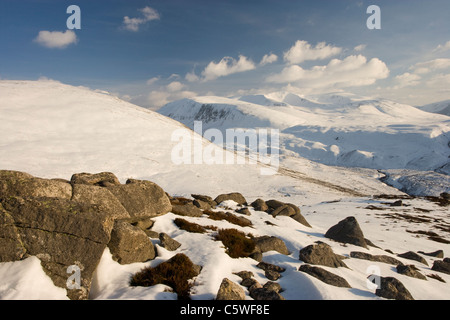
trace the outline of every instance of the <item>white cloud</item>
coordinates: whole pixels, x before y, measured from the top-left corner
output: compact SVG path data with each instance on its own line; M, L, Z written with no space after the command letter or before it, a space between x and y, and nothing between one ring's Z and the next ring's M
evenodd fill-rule
M45 76L40 76L37 81L44 82L52 82L61 83L60 81L49 78Z
M387 78L389 74L389 70L385 63L375 57L367 62L367 58L361 55L352 55L342 60L336 59L331 60L326 66L315 66L308 70L304 69L297 65L286 66L280 73L269 76L266 80L273 83L289 83L298 87L313 88L339 88L363 86L370 85L381 79Z
M442 45L438 45L433 51L434 52L444 52L450 50L450 42L449 40L446 44Z
M355 47L354 48L355 51L359 52L364 50L367 46L368 45L362 44L360 45L359 45Z
M160 78L158 77L154 77L146 81L146 84L150 86L156 83Z
M445 69L450 68L450 59L447 59L443 58L441 59L436 59L424 62L418 63L411 67L412 68L409 69L414 70L415 73L420 74L425 74L433 71Z
M412 74L407 72L401 75L395 77L395 78L398 83L398 87L397 85L396 88L401 88L409 86L414 86L419 84L421 79L421 77L420 76L416 74Z
M336 55L342 52L342 48L332 46L328 45L324 42L320 42L314 47L306 41L298 40L288 51L284 53L284 60L291 64L299 64L305 61L316 60L322 60Z
M280 72L282 73L272 75L267 78L268 83L269 82L280 83L288 83L297 81L305 77L307 72L307 70L305 70L301 67L297 65L294 65L286 67Z
M444 92L447 96L444 96L445 99L448 99L448 96L450 93L450 74L437 74L430 79L426 82L426 86L433 89L436 92L434 98L440 94Z
M170 102L186 98L191 98L196 96L198 95L194 92L185 90L183 91L170 92L166 90L162 89L160 90L156 90L151 92L148 96L148 102L152 110L153 109L157 109L161 107Z
M154 9L147 6L139 10L142 14L142 16L137 18L131 18L127 16L124 17L123 22L123 26L126 30L135 32L139 31L140 26L150 21L155 20L159 20L160 16L158 12Z
M202 73L203 81L207 81L214 80L220 77L227 76L236 73L243 72L255 69L255 64L245 56L240 55L238 60L231 57L225 57L218 63L211 61Z
M270 64L276 62L278 60L278 56L272 53L270 54L268 54L264 55L260 63L261 66L268 64Z
M139 10L143 13L146 20L147 21L156 20L160 19L160 16L158 12L154 9L147 6Z
M168 84L164 86L158 88L160 89L151 91L148 95L147 103L149 104L151 109L157 109L161 107L170 102L181 99L187 98L191 98L197 96L198 94L192 91L186 90L186 85L178 81L173 81ZM169 77L169 79L173 77Z
M78 41L75 32L71 30L66 30L65 32L53 31L40 31L38 35L34 40L36 42L45 47L50 48L64 49L70 45L75 43Z
M182 90L185 86L185 85L177 81L174 81L167 85L166 87L169 92L176 92Z
M180 79L181 78L179 74L174 73L170 75L168 79L170 80L171 79Z
M190 72L186 74L185 79L189 82L196 82L200 80L200 79L194 72Z

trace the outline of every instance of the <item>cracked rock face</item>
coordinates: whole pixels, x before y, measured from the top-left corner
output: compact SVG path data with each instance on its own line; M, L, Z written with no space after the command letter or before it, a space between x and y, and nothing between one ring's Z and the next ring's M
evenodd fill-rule
M81 289L67 291L70 299L86 299L91 283L91 277L109 241L112 224L100 210L95 206L86 205L75 201L57 198L26 198L12 197L3 201L3 206L8 215L12 218L16 233L16 248L22 247L25 254L21 258L31 255L39 257L43 268L57 286L65 288L68 275L67 268L72 265L78 266L81 271Z
M36 178L28 174L14 171L0 171L0 262L18 261L31 256L38 257L45 272L57 286L67 289L67 296L71 299L88 299L93 274L106 248L110 243L112 231L116 221L125 221L129 222L137 217L144 218L154 215L166 214L170 207L170 202L161 188L150 182L133 181L126 185L117 185L117 180L110 174L92 175L82 173L82 179L73 179L81 183L72 183L62 180ZM80 273L79 287L69 288L67 281L71 275L74 265ZM132 197L137 203L128 210L126 206L130 201L125 197L131 191L135 191ZM124 240L138 247L142 244L134 241ZM151 243L142 231L141 239ZM113 187L118 196L109 189ZM156 206L149 210L153 203ZM153 258L147 255L146 259Z

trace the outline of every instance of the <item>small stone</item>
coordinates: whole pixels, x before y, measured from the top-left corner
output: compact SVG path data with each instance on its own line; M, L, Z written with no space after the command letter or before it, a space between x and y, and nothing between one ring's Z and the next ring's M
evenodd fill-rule
M420 262L428 266L428 264L426 260L422 257L416 253L412 251L409 251L402 254L398 254L398 256L406 259L413 260Z
M251 203L251 206L257 211L262 211L264 212L268 210L269 208L265 201L261 199L258 199Z
M434 261L433 265L431 269L435 271L444 272L442 273L450 274L450 261L446 260L445 259L443 260L438 260ZM448 259L447 257L446 259Z
M219 204L224 201L231 200L235 202L239 205L246 205L247 203L247 202L243 195L235 192L236 193L222 194L220 195L215 198L214 201L218 204Z
M281 274L275 271L271 270L266 270L265 273L265 277L269 279L270 280L274 281L278 280L281 276Z
M263 287L264 288L270 291L274 291L278 293L282 291L282 288L280 284L276 282L270 281L269 281L265 283Z
M267 301L285 300L278 292L264 288L256 288L252 290L248 290L250 291L250 295L254 300Z
M247 279L243 279L240 284L245 287L249 288L258 283L258 281L256 279L252 278L245 278Z
M243 207L245 208L237 209L235 212L245 215L249 216L251 215L250 211L247 207Z
M254 276L253 272L249 271L239 271L241 272L233 273L239 276L240 278L245 279L250 278Z
M398 279L391 277L380 277L380 287L376 290L375 295L388 299L403 300L415 300L410 293Z
M260 262L255 266L265 271L272 271L281 272L281 273L285 271L286 269L282 267L272 264L265 262Z
M307 264L303 264L305 265L300 266L299 270L308 274L330 285L337 286L335 287L340 287L351 288L351 287L347 281L343 278L326 270L322 268L313 266Z
M169 251L174 251L180 247L181 245L179 242L173 239L168 235L165 233L160 233L159 236L160 241L160 245Z
M405 265L401 264L396 267L397 272L400 274L424 280L426 280L426 277L420 273L414 265Z
M347 267L343 261L342 263L342 256L337 255L333 252L331 247L327 244L322 242L318 242L318 243L310 245L300 250L299 255L299 259L307 263L316 265L320 265L337 268L338 267Z
M444 258L444 254L443 250L437 250L437 251L426 253L422 251L419 251L418 253L429 256L439 258Z
M352 244L366 248L367 248L367 244L364 237L363 233L355 217L348 217L337 224L333 226L326 232L325 237L339 242Z
M226 278L224 278L221 284L216 297L216 300L245 300L245 293L243 288L237 284Z

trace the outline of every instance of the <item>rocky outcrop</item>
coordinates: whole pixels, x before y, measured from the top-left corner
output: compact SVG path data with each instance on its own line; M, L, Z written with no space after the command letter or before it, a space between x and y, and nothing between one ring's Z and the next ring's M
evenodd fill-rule
M261 287L263 288L255 288L251 290L248 291L250 291L250 295L254 300L263 301L274 301L285 300L283 296L278 292L266 287Z
M168 235L165 233L160 233L159 236L160 243L161 247L162 247L169 251L174 251L178 249L181 245L182 244L173 239Z
M418 269L413 265L405 265L401 264L397 266L396 269L399 274L402 274L407 276L416 278L424 280L426 280L426 277L418 271Z
M212 208L210 204L201 200L196 199L194 200L193 201L193 205L202 210L210 210Z
M431 269L435 271L444 272L442 273L450 274L450 259L448 258L443 259L445 260L438 260L434 261L433 265Z
M219 288L216 298L216 300L245 300L245 292L243 288L239 285L226 278L224 278Z
M105 187L113 186L121 184L117 177L113 173L107 172L103 172L101 173L92 174L88 173L81 173L72 175L71 180L71 184L78 184L91 185Z
M114 227L111 234L111 238L108 245L114 260L122 264L127 264L139 262L143 262L154 259L156 256L156 252L153 244L143 230L130 224L130 223L123 221L115 221Z
M359 259L368 260L372 261L385 263L394 265L398 265L402 262L392 257L385 255L373 255L366 253L362 252L358 252L352 251L354 252L350 252L350 257Z
M130 222L136 221L143 218L160 216L167 213L172 210L172 207L169 199L163 189L154 183L149 181L130 179L123 185L116 185L107 187L110 192L117 198L130 215Z
M328 244L321 242L316 243L308 246L300 250L299 255L299 259L306 263L316 265L320 265L337 268L338 267L347 267L343 261L341 256L335 254L332 249Z
M311 226L304 217L301 213L301 211L299 207L291 203L286 203L276 200L269 200L265 202L268 209L264 211L270 214L274 217L279 216L286 216L290 217L305 226L311 228Z
M178 215L183 216L195 217L199 217L203 215L203 213L202 209L195 205L192 200L184 198L174 198L170 200L170 202L172 207L171 212Z
M236 273L242 278L241 285L247 287L251 297L255 300L284 300L284 297L280 293L282 289L280 284L272 281L268 281L262 286L257 280L253 278L253 273L247 271ZM272 270L276 269L281 270L277 266L266 264L264 267L272 266L266 270L266 273Z
M194 199L202 202L207 204L212 208L213 208L218 205L217 204L212 198L212 197L206 195L192 194L191 195Z
M130 180L124 185L111 173L87 174L74 174L70 181L59 179L45 179L34 177L26 173L14 171L0 171L0 262L18 261L31 256L38 257L44 270L56 286L67 289L67 296L71 299L87 299L91 285L92 277L105 249L109 246L116 260L125 263L132 261L143 261L154 258L154 247L144 232L130 224L141 222L148 218L164 214L171 210L169 199L162 189L154 183L146 181ZM81 282L76 286L68 288L66 283L70 274L67 273L68 268L74 266L80 270Z
M277 265L268 263L263 261L262 261L255 266L265 271L273 271L278 272L280 273L285 272L286 269Z
M422 251L419 251L418 253L429 256L439 258L444 258L444 254L443 250L439 250L435 251L426 253Z
M261 199L256 199L255 201L251 203L251 206L257 211L261 211L266 212L269 208L265 201Z
M242 194L235 192L234 193L222 194L218 195L214 200L218 205L224 201L231 200L235 202L239 205L247 205L247 202L245 198Z
M259 237L253 238L253 240L255 244L255 250L256 250L262 253L270 251L276 251L282 254L286 255L290 254L283 240L273 236L263 236Z
M412 251L409 251L402 254L398 254L398 256L407 259L417 261L423 264L428 266L428 264L426 260L418 254Z
M76 202L88 204L100 207L99 208L100 212L104 212L108 219L113 220L130 220L131 216L118 199L106 188L92 185L84 184L74 184L72 187L72 195L71 200Z
M175 214L182 216L197 217L201 217L199 216L203 215L203 211L191 203L180 205L174 204L171 211Z
M364 237L363 233L357 221L354 217L348 217L337 224L333 226L326 232L325 237L339 242L352 244L366 248L367 248L367 244Z
M350 284L343 278L322 268L305 264L300 266L299 271L300 271L304 272L318 279L327 284L338 287L351 288Z
M4 199L11 196L27 198L36 198L41 197L58 198L71 199L72 195L72 187L70 183L59 180L49 179L43 179L34 177L31 175L23 172L13 171L0 171L0 199Z
M376 290L375 295L388 299L401 300L415 300L410 293L405 287L398 279L391 277L380 277L380 286Z
M68 296L72 299L87 299L93 273L109 241L113 223L104 212L100 211L98 207L62 198L24 198L11 196L10 198L2 199L3 205L7 213L12 219L17 232L16 237L20 246L26 253L20 259L30 256L36 256L40 259L43 268L57 286L66 288L67 268L75 264L81 271L81 278L80 289L68 291ZM5 261L4 256L0 260Z

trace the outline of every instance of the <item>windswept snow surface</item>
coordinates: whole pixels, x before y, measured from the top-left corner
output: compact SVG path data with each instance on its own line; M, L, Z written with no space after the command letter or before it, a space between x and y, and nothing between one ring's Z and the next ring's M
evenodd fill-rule
M385 175L373 169L332 167L300 157L294 151L305 138L297 136L300 124L306 131L324 126L335 133L341 130L356 139L359 133L351 124L364 119L363 112L351 113L345 103L341 113L325 108L312 110L319 100L307 108L290 105L269 107L236 100L209 98L179 102L194 109L208 103L218 103L236 119L218 119L210 125L236 121L246 126L276 124L277 128L297 130L286 134L285 144L294 143L290 150L295 156L284 155L283 166L276 175L261 175L260 166L255 164L174 164L172 151L180 144L172 133L188 129L179 122L120 100L108 94L48 81L0 81L0 115L1 119L0 169L24 171L39 177L69 179L73 173L111 171L123 182L128 178L147 179L155 182L171 195L188 197L195 192L214 197L220 193L241 192L249 203L258 198L280 200L298 205L312 228L308 228L287 217L275 217L250 209L253 227L241 227L222 221L212 221L205 216L186 219L204 225L215 225L220 228L236 228L254 235L274 235L284 240L290 252L287 256L272 251L264 254L264 261L278 264L286 268L279 282L284 290L282 295L287 299L380 299L366 283L369 267L375 264L383 276L393 276L401 280L415 299L450 299L450 275L439 273L446 283L430 278L425 281L397 274L394 266L350 258L344 261L350 268L326 269L347 279L353 289L335 288L297 270L303 262L298 259L300 249L319 240L329 243L335 252L348 257L352 250L395 256L410 250L429 252L442 249L448 257L450 244L435 242L417 231L432 231L448 240L448 210L424 199L404 200L405 207L391 208L388 200L371 198L378 194L405 195L378 180ZM163 284L147 288L129 287L129 276L145 266L154 266L178 253L185 253L193 262L203 266L202 272L194 281L192 300L214 299L223 277L239 282L234 272L245 270L253 271L257 280L264 284L267 280L255 261L247 258L233 259L227 255L221 243L213 240L214 233L192 234L177 228L173 222L176 215L169 213L155 219L154 231L167 233L183 245L173 253L159 247L159 240L152 239L158 251L158 257L153 261L122 266L112 260L110 252L106 249L93 279L90 299L177 299ZM0 299L65 299L64 291L54 286L42 270L36 257L12 263L0 263ZM435 143L446 134L448 118L410 109L415 123L413 128L399 125L394 114L378 122L370 114L389 110L393 113L406 113L389 103L383 106L364 103L369 120L357 124L368 132L372 130L375 138L377 128L396 133L393 137L419 128L418 137L433 133L436 140L428 139L429 144ZM367 238L382 249L373 248L369 250L349 245L343 245L324 238L324 234L329 228L348 216L355 216ZM406 264L415 264L424 275L436 273L430 269L435 258L426 256L429 266L397 257ZM433 217L438 223L427 222L413 223L403 218L408 215ZM192 139L204 147L219 150L216 146L192 133ZM348 145L335 142L337 155ZM205 116L215 117L215 109L205 110ZM237 204L231 202L223 204L234 210ZM363 153L378 151L361 149ZM295 97L287 96L292 104ZM193 110L188 116L198 114ZM381 250L390 249L394 254Z

